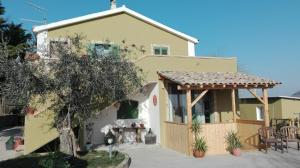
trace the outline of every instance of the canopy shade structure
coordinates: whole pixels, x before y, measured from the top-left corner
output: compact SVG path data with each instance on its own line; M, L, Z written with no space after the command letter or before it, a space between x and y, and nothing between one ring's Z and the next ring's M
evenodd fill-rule
M182 87L178 88L183 88L187 86L196 88L205 89L214 89L243 88L247 89L248 88L270 88L282 83L276 81L243 73L227 72L190 72L170 71L159 71L158 73L161 78L176 83Z
M235 72L193 72L171 71L159 71L158 74L161 80L168 83L172 83L177 84L177 90L184 90L186 94L186 102L187 120L188 128L192 127L192 109L195 104L204 97L209 90L224 89L231 90L231 101L233 117L233 122L236 123L237 117L236 90L241 89L246 89L263 104L264 108L264 124L267 128L270 125L269 120L268 94L267 90L281 83L276 81L243 73ZM189 148L189 154L192 154L193 135L190 128L188 134ZM193 101L191 94L192 90L200 90L201 92ZM250 89L262 89L262 97L258 95Z

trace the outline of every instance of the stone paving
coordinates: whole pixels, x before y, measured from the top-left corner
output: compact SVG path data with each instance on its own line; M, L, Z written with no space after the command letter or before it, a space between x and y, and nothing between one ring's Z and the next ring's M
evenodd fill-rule
M6 150L6 144L5 146L6 141L11 137L9 136L23 136L23 127L15 127L6 129L0 131L0 161L9 159L17 157L22 155L23 154L22 149L23 145L18 149L22 151L17 152L14 150Z
M228 154L222 155L207 156L202 159L198 159L184 155L169 149L162 148L158 146L146 147L140 146L125 148L119 148L119 150L126 153L130 156L132 160L131 164L131 168L190 168L199 167L206 168L204 167L219 168L217 167L224 168L300 168L300 151L296 150L296 145L292 143L292 148L289 148L289 153L281 154L280 150L276 151L272 149L269 150L268 154L265 154L264 151L253 151L243 152L240 157L236 157Z

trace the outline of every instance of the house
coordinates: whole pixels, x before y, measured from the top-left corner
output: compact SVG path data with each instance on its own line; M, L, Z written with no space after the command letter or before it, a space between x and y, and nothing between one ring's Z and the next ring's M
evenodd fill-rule
M300 98L298 97L283 96L279 96L277 97L270 97L269 100L269 116L271 120L274 119L293 119L298 118L299 120L300 112ZM252 120L264 120L264 115L263 109L261 104L257 99L249 98L241 98L240 101L241 119Z
M208 142L209 154L226 153L224 136L228 130L244 130L252 127L252 131L240 131L245 141L256 134L258 128L269 122L248 122L239 120L237 98L238 100L238 89L263 88L266 116L268 111L267 94L267 89L276 86L279 82L237 72L237 58L230 58L195 56L195 46L198 42L197 38L192 37L142 15L122 5L118 8L113 8L107 11L97 13L39 26L33 29L37 37L38 53L45 59L58 59L51 57L51 46L61 42L66 45L68 41L65 37L70 34L79 33L85 35L87 47L91 45L103 52L109 52L126 40L128 44L135 44L143 47L146 51L133 61L141 68L146 75L146 82L140 92L130 96L131 103L138 112L134 121L143 122L147 130L151 129L157 137L157 143L164 146L186 154L191 154L192 140L192 134L189 128L193 116L203 123L203 132ZM40 114L36 116L27 116L25 122L25 153L31 153L56 138L58 134L56 130L46 126L50 121ZM118 113L119 109L126 106L126 102L118 102L100 111L98 116L89 120L87 126L91 127L92 133L88 135L84 133L85 140L95 144L103 143L104 134L100 132L102 128L117 121L126 122L123 115Z

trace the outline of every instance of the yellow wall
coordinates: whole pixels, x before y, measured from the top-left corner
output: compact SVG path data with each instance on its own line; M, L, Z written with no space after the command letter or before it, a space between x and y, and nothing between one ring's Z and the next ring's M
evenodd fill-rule
M207 72L237 72L237 62L235 58L224 58L212 57L208 58L204 57L193 57L175 56L171 57L159 56L146 56L135 62L138 66L142 68L144 73L148 76L145 78L149 81L154 81L158 80L157 71L167 70L180 71L184 71Z
M248 120L256 120L256 107L259 106L264 106L255 98L251 99L242 99L240 102L241 119ZM275 118L281 118L283 117L283 113L285 113L285 111L283 111L282 103L281 99L269 98L269 115L270 119Z
M144 46L146 50L145 55L152 55L151 46L152 44L169 45L170 47L170 55L181 55L185 56L188 55L188 41L145 22L125 13L121 13L116 15L100 18L71 25L50 30L48 30L48 39L63 37L67 35L73 35L77 33L84 35L87 41L100 41L104 42L107 40L117 44L123 44L121 43L124 39L128 45L135 44L138 46Z
M58 131L52 126L54 119L54 115L53 111L47 109L49 108L54 101L53 102L52 96L49 96L49 100L48 98L45 102L39 102L39 97L34 97L30 103L31 107L37 108L36 115L26 115L25 119L24 140L25 145L24 153L27 154L32 152L38 149L44 145L58 137Z
M286 119L290 118L294 118L293 119L297 117L299 118L299 114L293 114L295 113L299 113L300 111L300 100L296 99L281 99L282 108L283 112L282 114L282 118Z

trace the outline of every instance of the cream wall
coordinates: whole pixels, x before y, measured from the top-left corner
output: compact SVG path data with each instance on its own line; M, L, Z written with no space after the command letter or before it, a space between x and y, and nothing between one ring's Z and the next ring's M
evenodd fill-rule
M240 106L241 119L248 120L257 120L256 111L256 107L260 106L264 106L254 98L250 98L252 99L241 99L240 103L239 107ZM283 109L282 107L282 103L280 100L276 99L270 99L269 97L269 115L270 119L275 118L282 118Z
M300 100L298 99L281 99L282 109L283 110L282 117L285 118L297 118L295 117L299 118L299 114L293 114L296 113L300 113Z
M104 42L107 40L117 44L121 44L124 39L128 45L134 44L138 46L144 46L146 50L145 55L149 55L153 54L150 46L155 44L162 45L166 45L170 47L170 56L181 55L186 56L190 53L193 54L192 49L192 45L187 43L188 41L180 37L165 31L161 29L125 13L123 13L114 15L83 22L54 29L48 30L48 39L55 39L69 35L73 35L76 33L82 34L87 41L100 41ZM190 49L188 51L188 45Z

